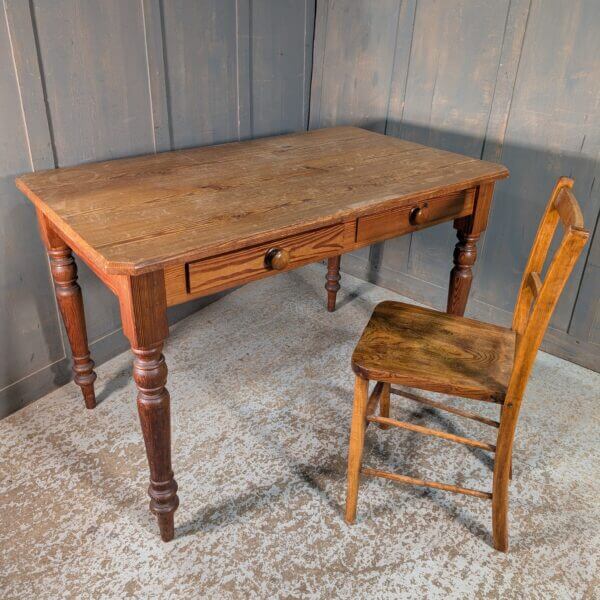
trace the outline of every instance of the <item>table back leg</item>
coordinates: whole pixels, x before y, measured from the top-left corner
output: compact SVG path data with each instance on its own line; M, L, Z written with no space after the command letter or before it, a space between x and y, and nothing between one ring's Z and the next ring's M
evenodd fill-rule
M335 311L337 293L340 288L339 280L341 279L340 274L340 263L341 257L339 256L332 257L328 259L328 264L325 289L327 290L327 309L330 313Z
M38 218L43 240L48 253L58 306L60 310L72 352L74 381L82 390L86 407L92 410L96 405L94 383L96 376L94 369L94 363L91 359L88 344L83 301L81 289L77 282L77 267L71 250L50 226L43 215L39 214Z

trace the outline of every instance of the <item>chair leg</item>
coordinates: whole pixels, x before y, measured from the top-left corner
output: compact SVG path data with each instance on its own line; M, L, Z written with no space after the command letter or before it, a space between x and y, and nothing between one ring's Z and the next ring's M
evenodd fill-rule
M348 460L347 481L347 493L345 517L346 522L350 524L354 522L356 514L361 465L366 425L366 411L368 396L368 380L356 375L355 382L353 412L351 425Z
M380 416L384 417L389 418L390 410L390 383L383 383L383 386L380 399ZM386 430L390 428L390 426L386 424L379 424L379 426L382 430Z
M498 436L494 464L493 486L492 493L492 519L493 541L495 549L504 552L508 551L508 509L509 487L512 472L512 447L518 410L505 405L502 409L500 426Z

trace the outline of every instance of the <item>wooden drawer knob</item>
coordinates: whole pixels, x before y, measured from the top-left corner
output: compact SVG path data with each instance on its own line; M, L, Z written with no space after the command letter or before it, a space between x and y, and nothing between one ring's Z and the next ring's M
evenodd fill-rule
M288 250L276 248L272 248L267 251L265 258L265 265L269 268L277 270L283 270L288 266L290 257Z
M420 207L416 207L412 209L409 216L409 220L410 224L415 225L419 225L425 223L428 219L428 204L424 204L424 205Z

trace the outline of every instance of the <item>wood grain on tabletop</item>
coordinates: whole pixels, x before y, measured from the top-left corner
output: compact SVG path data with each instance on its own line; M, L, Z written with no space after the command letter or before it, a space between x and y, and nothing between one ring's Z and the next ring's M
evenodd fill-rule
M509 173L503 166L423 146L353 127L339 127L289 135L90 164L29 174L18 178L17 185L49 219L64 237L108 273L139 273L268 240L274 234L285 235L336 222L420 197L430 197L506 177Z

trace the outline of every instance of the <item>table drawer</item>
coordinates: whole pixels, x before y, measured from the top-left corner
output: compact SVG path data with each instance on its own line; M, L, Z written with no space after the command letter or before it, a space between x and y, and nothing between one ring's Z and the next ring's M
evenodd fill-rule
M212 293L251 281L275 273L289 270L309 263L340 254L344 252L344 224L338 224L283 238L259 245L188 263L186 268L187 290L189 294Z
M418 202L410 205L359 218L357 225L356 241L363 244L378 241L432 225L444 221L467 215L472 213L475 189L470 189Z

